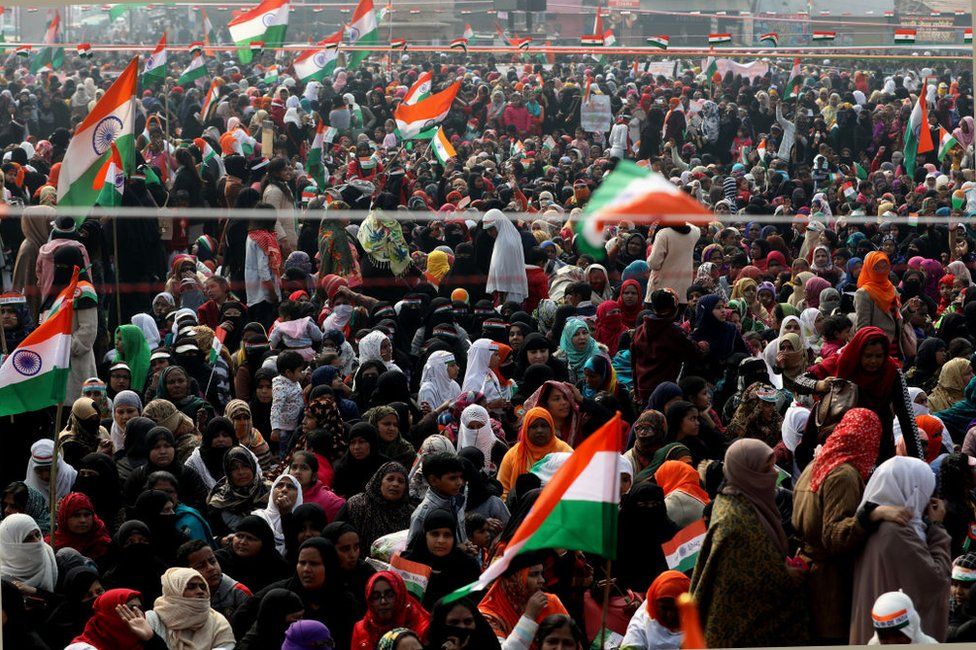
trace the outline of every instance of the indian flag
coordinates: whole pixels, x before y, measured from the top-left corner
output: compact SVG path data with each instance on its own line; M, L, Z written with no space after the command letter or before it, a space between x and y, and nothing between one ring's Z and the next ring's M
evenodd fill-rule
M114 141L111 145L111 154L103 165L95 179L93 187L99 192L95 204L104 207L117 207L121 205L125 182L125 177L122 160Z
M16 55L20 57L25 58L29 57L31 50L31 45L20 45L15 50Z
M836 36L836 31L813 31L812 36L812 41L831 41L835 40Z
M973 31L971 27L965 29L964 34L964 42L968 44L972 44L972 39Z
M145 59L141 80L142 86L148 86L163 82L165 78L167 58L166 41L166 34L164 32L154 51Z
M856 199L857 193L852 182L849 181L844 183L841 187L841 191L845 198L848 202L852 202Z
M510 45L524 51L528 49L532 41L531 37L512 37L510 40Z
M669 569L687 573L694 569L707 532L704 520L700 519L682 529L668 542L661 545Z
M779 42L779 37L777 32L771 32L760 35L759 42L773 47L777 47Z
M238 58L243 63L249 63L253 56L249 46L254 42L262 42L268 47L279 47L284 42L288 25L290 4L288 0L263 0L259 5L233 18L228 24L228 28L231 38L238 47Z
M435 155L443 166L451 158L456 157L456 152L446 135L442 126L437 131L435 137L431 139L431 145Z
M205 124L209 119L211 111L216 108L219 97L219 90L220 86L219 82L219 78L215 78L212 82L204 99L204 103L200 112L200 121Z
M595 34L593 35L584 35L580 37L581 45L586 46L604 46L604 41L603 36L599 34Z
M500 558L489 566L476 581L446 596L445 601L450 602L487 587L507 570L514 558L521 553L554 548L583 551L611 559L615 558L619 494L619 457L624 429L619 412L580 445L542 490L530 512L516 531Z
M730 33L711 33L708 37L708 41L709 45L712 45L731 42L732 38Z
M916 29L896 29L894 33L894 43L902 43L911 44L916 42Z
M802 84L803 79L800 72L800 63L799 58L795 58L793 64L786 86L786 98L792 98L797 97Z
M88 43L79 43L77 46L77 54L82 58L91 58L92 54L91 45Z
M466 22L462 37L465 39L469 39L473 38L474 34L473 30L470 24Z
M467 52L468 38L457 38L452 40L450 44L450 49L458 49Z
M604 45L607 47L611 47L615 45L616 39L612 29L608 29L603 33Z
M4 358L0 370L0 416L16 414L39 410L64 401L66 397L66 385L70 370L71 336L73 324L73 299L78 287L77 270L75 270L71 281L55 301L63 305L22 341L10 355Z
M319 190L325 190L324 166L323 155L325 147L325 136L326 128L323 122L319 121L316 132L306 158L306 168L312 179L314 179Z
M193 139L193 142L201 153L201 171L205 168L212 168L216 173L217 177L223 176L224 169L222 160L206 140L200 137Z
M207 74L205 59L202 53L198 53L191 61L187 67L182 73L176 83L182 86L190 84L203 77Z
M338 130L334 127L330 126L325 130L324 137L324 142L330 145L338 134Z
M721 80L721 76L718 71L717 61L714 56L709 56L703 66L703 75L710 85L711 84Z
M404 39L394 39L390 41L390 48L398 50L407 50L407 41Z
M903 139L904 166L908 176L914 176L915 164L918 154L932 151L935 147L933 143L929 126L927 104L926 99L927 85L924 81L910 116Z
M134 161L134 139L133 128L135 116L135 97L138 79L138 57L135 57L88 115L77 127L65 153L58 181L58 204L64 206L93 206L100 192L94 188L94 179L111 154L113 144L118 150L124 167L131 167Z
M422 600L426 591L432 571L431 567L421 563L408 560L401 557L399 551L391 558L390 565L391 570L397 573L403 578L407 591L417 599Z
M510 153L511 151L511 156L521 156L525 153L525 148L524 144L521 139L517 139L511 146Z
M64 49L55 45L59 42L60 18L60 14L56 9L47 26L44 38L45 47L41 49L38 55L32 62L30 68L32 73L36 73L43 70L48 70L52 71L63 67Z
M217 43L217 37L216 32L204 9L201 7L203 34L203 41L205 48L205 53L209 56L214 56L214 51L209 47L212 45Z
M444 120L449 112L460 87L460 81L457 81L446 89L412 105L402 103L398 105L394 113L398 133L402 140L414 139L422 132L434 127Z
M349 34L351 45L373 45L379 43L379 36L377 26L377 22L372 0L359 0L352 17L351 24L346 27ZM347 67L353 69L369 56L369 51L355 51L350 54Z
M948 131L940 126L939 130L940 132L940 145L938 155L938 160L941 162L948 153L951 148L958 145L958 142L954 136Z
M766 140L765 138L762 138L757 146L756 151L759 157L761 162L765 157L767 149Z
M649 45L657 48L663 50L667 50L669 46L669 36L665 35L659 35L655 36L649 37L645 40Z
M215 363L220 354L227 332L222 326L218 326L215 331L210 351L209 352L209 362L211 365Z
M277 64L272 64L267 68L265 72L265 76L263 82L267 84L272 84L277 82L279 78L279 68Z
M411 87L405 95L402 103L408 105L412 105L429 97L431 93L432 73L429 71L425 71L418 76L417 80Z
M335 69L338 57L337 44L341 42L342 34L341 30L318 42L315 47L304 51L296 58L293 65L297 76L303 84L313 80L321 81L326 77L331 75Z
M671 183L662 175L628 161L621 161L591 196L583 214L583 219L575 223L576 232L583 235L582 240L585 246L594 251L604 250L604 231L606 227L618 223L622 218L644 224L653 223L660 225L684 225L688 223L705 226L711 218L710 210Z

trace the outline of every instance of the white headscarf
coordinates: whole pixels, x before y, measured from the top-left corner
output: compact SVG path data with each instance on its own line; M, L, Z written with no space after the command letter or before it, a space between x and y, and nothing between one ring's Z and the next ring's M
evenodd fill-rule
M456 362L454 355L449 351L439 350L432 353L426 362L423 368L418 396L418 402L427 402L434 410L446 401L454 399L461 393L461 389L457 382L448 376L447 367L449 363Z
M798 325L800 330L797 334L803 345L804 349L810 349L809 339L805 336L803 322L796 316L790 315L783 319L780 326L779 335L776 339L767 344L762 353L762 357L766 363L770 382L776 389L783 389L783 381L782 376L774 371L776 364L776 357L779 352L779 345L780 339L788 333L785 328L788 323L795 321Z
M210 608L210 589L207 585L208 598L191 598L182 596L188 584L194 578L203 578L195 569L175 567L167 570L161 578L162 588L162 595L156 599L153 605L152 616L162 622L166 629L165 641L168 648L172 650L199 650L234 646L234 636L229 624L223 615Z
M392 361L383 361L381 353L381 348L383 341L389 341L389 339L382 331L374 330L364 337L359 342L359 355L360 365L364 364L369 361L377 360L383 362L388 370L400 370L398 366Z
M798 404L793 404L787 410L783 418L782 431L782 439L786 447L791 453L795 451L802 439L803 433L810 415L810 410Z
M491 209L484 216L482 226L486 229L494 227L497 231L489 268L486 290L489 294L496 291L506 293L506 300L520 303L528 297L528 287L525 269L525 261L521 238L514 224L499 209Z
M872 623L875 630L886 629L897 629L910 640L911 644L934 644L938 643L935 639L925 634L921 628L920 618L910 597L902 591L894 591L885 593L879 596L872 607ZM869 641L867 645L881 645L877 632Z
M26 485L35 489L42 494L46 506L49 506L49 497L50 489L49 482L40 480L34 469L40 467L51 467L53 458L54 446L53 440L43 439L34 443L31 447L31 456L24 481ZM78 472L63 460L63 456L59 454L56 475L56 496L59 501L70 492Z
M0 523L0 572L3 576L49 592L53 591L57 576L57 565L53 549L39 538L38 542L25 543L24 541L34 530L40 535L40 530L37 524L29 515L19 513L6 516Z
M888 505L908 508L913 516L908 523L924 543L926 539L926 528L922 518L926 507L934 492L936 484L935 477L930 467L921 459L905 456L895 456L882 463L875 471L867 483L861 502L861 506L868 502L880 505Z
M496 438L491 426L490 416L485 408L474 403L464 409L460 417L460 425L458 434L457 445L457 450L468 447L475 447L481 451L484 456L486 469L493 474L494 466L491 461L492 451ZM472 429L471 423L480 422L482 426Z
M499 350L498 345L490 339L482 338L475 341L468 350L468 363L463 384L460 392L467 392L471 391L484 393L487 402L501 397L501 389L497 378L489 367L491 356Z
M821 315L819 309L810 307L802 311L799 318L801 323L801 339L808 347L813 346L815 341L819 338L815 325L817 318Z
M159 346L161 338L157 325L153 318L149 314L143 313L132 315L131 323L137 326L141 330L150 350L153 350Z
M278 508L274 503L275 487L281 482L286 480L291 482L297 488L297 495L295 503L292 507L292 511L303 503L302 487L298 480L293 476L289 474L282 474L273 482L268 498L267 506L263 509L255 510L252 514L266 520L273 532L276 547L279 553L285 554L285 540L281 518L281 514Z

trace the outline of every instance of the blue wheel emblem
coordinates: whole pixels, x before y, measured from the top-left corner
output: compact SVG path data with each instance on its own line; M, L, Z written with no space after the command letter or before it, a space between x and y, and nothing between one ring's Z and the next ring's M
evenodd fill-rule
M275 20L275 13L267 13L262 16L262 22L264 26L269 27L273 25Z
M328 62L328 58L326 53L321 51L316 53L313 57L313 61L317 68L324 68Z
M42 365L42 359L40 355L32 350L27 349L15 351L12 357L12 364L15 370L20 374L29 377L36 375L41 371Z
M114 115L111 115L104 118L96 125L92 138L92 146L96 155L101 155L108 150L123 128L123 121Z
M347 29L350 39L353 43L360 38L360 31L357 27L349 26Z

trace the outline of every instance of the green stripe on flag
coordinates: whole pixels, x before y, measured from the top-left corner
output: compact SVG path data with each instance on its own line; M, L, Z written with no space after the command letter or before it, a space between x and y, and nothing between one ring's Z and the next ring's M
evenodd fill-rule
M13 415L37 410L49 407L65 400L66 385L70 371L70 368L54 368L33 378L4 387L0 391L0 416Z
M252 53L250 49L251 42L264 42L264 49L279 47L283 44L286 36L288 24L269 26L262 36L258 36L251 38L246 41L239 41L235 43L238 45L238 57L241 63L250 63L252 59Z
M356 50L349 53L346 67L351 70L355 68L371 54L371 51L360 51ZM353 44L358 46L375 45L379 44L379 39L378 28L372 31L363 35Z
M78 180L70 185L66 193L58 202L59 206L78 206L89 207L94 205L99 194L99 190L94 189L94 182L97 175L102 166L111 155L111 148L108 148L90 168L84 172ZM117 138L115 142L125 167L130 168L134 163L135 140L133 134L126 134ZM126 168L126 175L131 174L130 170Z
M562 500L553 510L534 533L526 541L523 551L559 548L568 548L598 554L609 559L615 559L616 555L617 520L619 512L618 504L610 502L571 500Z

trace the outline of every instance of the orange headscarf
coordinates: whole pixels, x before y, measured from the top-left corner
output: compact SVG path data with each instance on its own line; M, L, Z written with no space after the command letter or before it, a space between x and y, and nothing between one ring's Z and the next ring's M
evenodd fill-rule
M676 599L682 594L690 591L691 581L685 574L675 570L669 570L660 574L651 584L646 595L645 607L652 619L657 619L656 610L656 600L667 597Z
M528 471L531 466L544 456L555 451L557 446L556 428L551 414L544 407L533 407L526 412L518 435L513 476L517 476ZM546 447L536 447L529 441L527 432L532 423L539 419L544 419L550 426L554 434Z
M899 302L895 286L886 275L876 272L873 266L882 261L889 261L885 253L878 251L873 251L868 253L864 260L863 266L857 282L858 289L864 288L878 307L886 313L890 313L895 308L899 307Z
M944 425L942 421L935 417L927 414L916 416L916 422L920 432L924 432L927 437L927 447L924 460L928 463L933 462L941 453Z
M680 491L690 495L707 505L710 501L708 494L701 486L698 472L691 466L684 462L673 460L664 462L654 474L655 481L664 491L665 496L675 491Z
M511 575L495 581L486 593L478 608L498 636L507 637L515 627L524 612L527 601L533 594L528 591L527 578L530 567L525 567ZM547 593L547 603L536 618L536 622L540 622L550 615L568 613L558 597Z

